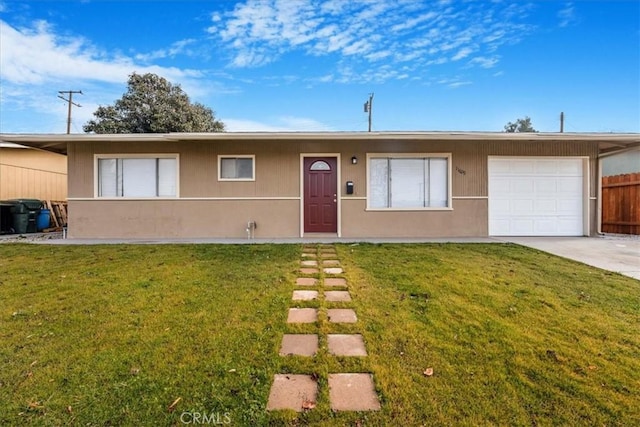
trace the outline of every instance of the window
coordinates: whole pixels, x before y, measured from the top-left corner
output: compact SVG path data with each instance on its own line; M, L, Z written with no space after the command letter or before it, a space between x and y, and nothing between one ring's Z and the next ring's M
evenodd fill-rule
M254 164L255 156L219 156L218 159L219 180L237 180L254 181Z
M316 161L311 165L310 170L313 171L330 171L331 169L330 165L327 162L319 160L320 161Z
M102 157L97 159L97 197L127 197L132 198L177 197L177 154L170 157Z
M449 156L413 155L386 157L372 154L369 158L369 183L368 207L372 209L412 209L435 208L446 208L450 207L449 196Z

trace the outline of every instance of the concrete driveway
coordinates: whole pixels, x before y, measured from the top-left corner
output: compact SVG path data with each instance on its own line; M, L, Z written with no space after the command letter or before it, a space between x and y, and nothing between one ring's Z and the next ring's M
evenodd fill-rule
M566 258L574 260L603 269L616 272L640 280L640 238L636 236L623 237L615 236L606 236L602 237L523 237L505 238L501 240L533 248Z

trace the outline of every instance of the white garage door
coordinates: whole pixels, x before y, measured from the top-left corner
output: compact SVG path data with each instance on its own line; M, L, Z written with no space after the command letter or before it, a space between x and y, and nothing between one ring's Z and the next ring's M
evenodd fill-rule
M502 236L580 236L584 234L583 225L584 195L583 160L579 158L494 158L490 157L488 163L489 185L488 191L489 203L489 235Z

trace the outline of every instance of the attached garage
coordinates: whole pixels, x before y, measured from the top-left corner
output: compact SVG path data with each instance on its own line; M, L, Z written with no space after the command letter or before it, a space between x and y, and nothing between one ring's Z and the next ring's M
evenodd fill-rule
M577 236L588 235L585 224L588 188L587 172L588 163L586 158L534 157L490 157L488 163L489 236Z

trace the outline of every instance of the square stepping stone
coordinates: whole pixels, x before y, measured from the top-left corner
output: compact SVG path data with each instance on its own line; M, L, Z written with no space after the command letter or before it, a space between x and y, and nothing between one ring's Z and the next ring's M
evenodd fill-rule
M331 259L329 260L323 260L322 263L323 266L340 266L340 262L339 260Z
M314 253L302 253L302 257L305 258L317 258L317 255Z
M297 278L296 281L296 285L299 286L316 286L318 282L318 279L312 278Z
M281 356L295 355L306 356L314 356L318 350L318 336L315 334L284 334L279 354Z
M358 334L327 334L328 349L330 354L337 356L368 356L365 347L362 335Z
M341 287L345 286L346 288L347 284L346 279L342 278L325 278L324 283L325 286L330 287Z
M367 373L343 373L339 374L329 374L328 379L330 403L331 410L336 411L373 411L380 410L380 403L376 393L372 375Z
M303 267L299 269L302 274L315 274L319 273L319 270L317 268Z
M312 323L317 322L318 318L318 310L314 308L290 308L288 314L287 323Z
M331 275L339 274L343 273L343 269L338 267L331 267L327 268L324 268L324 273L327 274L333 274Z
M334 323L357 323L357 317L355 311L352 309L327 309L328 318L329 322Z
M304 290L293 290L292 300L304 301L317 299L318 295L318 291Z
M302 412L304 407L311 403L315 404L317 397L318 389L317 382L309 375L280 374L276 374L271 388L266 410L272 410L291 409L298 412Z
M301 260L301 265L305 267L310 267L317 266L318 264L318 262L314 260L303 260L302 262Z
M347 302L351 301L351 297L348 291L325 291L325 300L331 302Z

